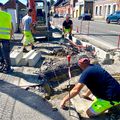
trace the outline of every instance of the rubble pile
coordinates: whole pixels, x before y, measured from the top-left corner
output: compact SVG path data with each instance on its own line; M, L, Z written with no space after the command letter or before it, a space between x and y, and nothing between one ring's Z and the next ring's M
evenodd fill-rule
M77 61L79 60L79 56L84 55L86 55L92 59L97 59L94 53L95 52L95 48L92 46L85 46L87 47L83 50L84 49L78 50L70 45L64 43L64 45L62 44L60 48L54 48L52 52L49 55L53 56L52 58L46 58L44 62L42 64L40 68L40 72L39 77L41 78L42 76L44 80L45 78L48 82L53 81L57 81L62 82L68 79L69 79L68 72L68 65L67 56L68 54L71 55L71 71L72 77L79 75L81 72L81 71L78 65ZM53 57L56 56L57 56L59 57Z

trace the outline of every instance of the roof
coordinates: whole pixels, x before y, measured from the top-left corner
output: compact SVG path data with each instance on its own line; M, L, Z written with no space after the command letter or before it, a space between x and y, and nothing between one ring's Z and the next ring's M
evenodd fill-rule
M4 4L4 8L6 9L11 8L12 9L16 9L16 4L15 0L10 0ZM25 5L19 1L18 2L18 9L25 9L26 7L26 5Z
M57 3L56 2L54 6L64 6L70 3L70 1L68 0L58 0Z
M61 4L64 0L57 0L54 4L54 6L57 6Z
M62 3L63 6L70 4L70 1L68 0L64 0Z

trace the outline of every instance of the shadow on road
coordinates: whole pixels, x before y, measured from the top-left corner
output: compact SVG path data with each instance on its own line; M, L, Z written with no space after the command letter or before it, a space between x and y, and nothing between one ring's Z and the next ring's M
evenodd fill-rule
M44 114L46 117L47 118L55 120L65 120L65 119L62 114L58 111L54 111L52 110L52 106L46 101L45 101L39 96L29 91L25 91L24 89L19 88L19 87L9 83L2 80L0 80L0 86L1 84L0 91L0 92L6 94L11 97L20 102L28 106L42 114ZM24 107L23 110L24 112ZM36 119L36 116L35 117Z

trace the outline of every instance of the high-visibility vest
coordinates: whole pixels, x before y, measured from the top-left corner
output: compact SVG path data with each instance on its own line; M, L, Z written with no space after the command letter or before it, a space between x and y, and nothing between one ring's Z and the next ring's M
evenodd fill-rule
M10 14L6 12L2 11L0 11L0 39L3 39L10 40L10 33L12 28L11 21L12 18Z

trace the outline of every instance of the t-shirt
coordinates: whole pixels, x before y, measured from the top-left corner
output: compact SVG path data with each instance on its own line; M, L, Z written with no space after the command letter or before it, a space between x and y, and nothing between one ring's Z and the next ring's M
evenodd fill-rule
M24 25L23 30L26 31L30 31L31 29L30 30L30 25L32 22L32 18L29 16L27 15L23 17L22 21L23 27Z
M69 29L72 24L73 24L72 20L69 20L67 23L66 19L63 23L63 27L64 25L65 29Z
M79 78L79 82L84 84L90 89L93 94L94 95L99 98L111 101L120 101L120 84L106 71L98 65L93 65L91 64L90 66L85 69L81 75L80 80Z

